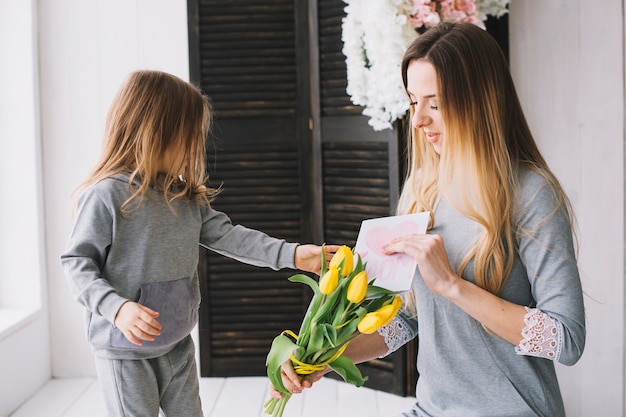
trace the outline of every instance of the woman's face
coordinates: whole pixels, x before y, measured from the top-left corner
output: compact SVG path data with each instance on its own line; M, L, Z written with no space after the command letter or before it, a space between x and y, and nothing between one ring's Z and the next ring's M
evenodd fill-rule
M436 72L434 66L426 60L421 59L412 61L408 66L407 71L407 91L414 111L411 123L414 128L423 130L427 141L433 145L434 151L440 154L444 138L444 126L438 106L438 102L437 93L438 89Z

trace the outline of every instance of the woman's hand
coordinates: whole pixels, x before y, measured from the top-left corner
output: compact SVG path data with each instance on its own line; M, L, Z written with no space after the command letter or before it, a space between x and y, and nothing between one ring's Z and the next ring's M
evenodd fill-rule
M319 371L301 378L294 370L290 360L288 360L281 365L281 376L283 384L287 390L293 394L299 394L306 388L310 388L315 382L319 381L328 370L328 366L325 370ZM281 393L274 387L270 384L269 391L272 398L281 398Z
M441 236L437 235L423 234L425 235L412 235L395 239L383 248L386 254L399 253L404 253L412 257L417 261L418 267L424 281L432 292L443 296L458 306L471 316L500 337L514 345L518 344L522 338L521 333L525 325L524 318L526 311L524 307L507 301L460 277L451 269Z
M424 281L432 292L436 294L445 295L459 278L450 266L442 237L438 235L430 234L413 234L394 239L383 247L384 252L389 255L395 253L404 253L412 257L416 260L418 267Z
M324 248L326 262L328 267L328 263L334 254L339 248L341 246L335 245L330 245L320 246L309 244L305 244L303 245L299 245L296 249L294 262L297 269L314 273L319 275L321 271L321 258L322 248Z

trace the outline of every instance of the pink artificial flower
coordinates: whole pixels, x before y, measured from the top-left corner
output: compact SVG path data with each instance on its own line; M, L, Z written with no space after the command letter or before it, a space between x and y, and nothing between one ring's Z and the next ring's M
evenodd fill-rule
M467 22L475 24L481 24L475 0L406 0L405 7L407 18L411 25L414 29L427 28L435 26L443 21L452 22Z
M457 9L462 11L467 15L469 16L478 14L478 9L476 5L475 0L457 0L456 3L456 7Z
M439 3L440 7L439 12L442 17L442 20L454 22L465 21L468 16L477 13L477 8L475 4L475 0L441 0Z
M424 26L428 28L435 26L441 23L441 19L438 13L430 13L427 17L424 22Z
M474 15L467 16L463 21L469 23L471 23L475 25L481 26L482 22L483 23L481 19L479 18L478 14L474 14Z
M435 25L430 23L433 21L433 15L436 15L436 1L424 0L409 0L407 10L407 18L414 29L419 28L424 26L429 27ZM435 24L439 23L438 20Z

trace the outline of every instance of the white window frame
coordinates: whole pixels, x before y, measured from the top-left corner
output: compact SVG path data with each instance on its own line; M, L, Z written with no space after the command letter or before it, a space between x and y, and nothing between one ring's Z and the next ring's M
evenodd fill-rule
M12 3L0 6L0 16L0 91L0 180L2 184L0 188L0 340L39 315L42 309L45 271L42 175L37 54L37 28L34 2Z

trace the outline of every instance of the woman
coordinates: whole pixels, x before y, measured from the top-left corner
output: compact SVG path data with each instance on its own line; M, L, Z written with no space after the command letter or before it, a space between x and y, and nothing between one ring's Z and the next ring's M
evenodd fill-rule
M371 335L361 335L350 344L345 354L358 363L386 355L419 334L418 371L415 406L403 416L565 416L565 412L553 362L574 365L583 353L585 338L584 306L573 238L573 216L568 198L541 155L527 125L505 59L495 40L485 31L471 24L441 24L420 35L407 50L401 65L404 85L411 103L410 168L399 204L399 214L428 211L432 214L428 233L395 239L386 246L386 254L405 253L415 258L418 266L410 293L405 294L406 308L393 322ZM300 381L288 363L283 365L285 386L296 393L320 379L321 373Z

